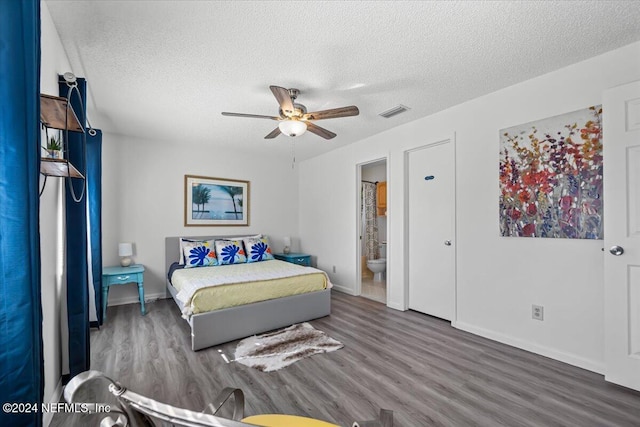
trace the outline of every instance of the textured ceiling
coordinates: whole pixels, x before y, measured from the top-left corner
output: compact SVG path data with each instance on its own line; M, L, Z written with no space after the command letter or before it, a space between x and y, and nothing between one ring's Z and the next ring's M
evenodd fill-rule
M640 39L640 1L521 1L515 2L447 1L436 2L330 1L46 1L75 74L87 78L89 85L88 114L91 124L108 132L156 140L158 144L201 144L218 151L222 147L272 151L289 157L294 139L297 158L308 158L460 103L633 42ZM298 101L313 111L356 104L360 109L360 116L315 122L339 135L330 142L309 133L293 139L282 135L271 141L262 138L275 128L276 121L223 117L221 111L277 115L278 104L267 86L272 85L301 89ZM377 114L398 104L409 106L411 111L387 120Z

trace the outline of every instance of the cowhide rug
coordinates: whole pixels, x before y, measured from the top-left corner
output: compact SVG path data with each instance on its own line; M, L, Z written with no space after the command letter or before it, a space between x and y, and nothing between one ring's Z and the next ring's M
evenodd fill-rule
M328 336L323 332L315 329L310 324L306 323L296 324L281 330L247 338L241 341L237 346L235 353L235 361L244 365L266 372L275 371L290 365L302 359L316 354L334 351L343 347L342 343Z

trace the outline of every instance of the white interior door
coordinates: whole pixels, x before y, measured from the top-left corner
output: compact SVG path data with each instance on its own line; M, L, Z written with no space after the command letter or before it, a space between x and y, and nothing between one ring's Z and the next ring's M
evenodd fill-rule
M455 186L454 145L451 139L408 152L407 163L408 245L409 308L450 321L454 319L455 299Z
M640 81L630 84L611 89L605 92L603 106L604 192L605 260L604 267L605 275L605 379L640 391Z

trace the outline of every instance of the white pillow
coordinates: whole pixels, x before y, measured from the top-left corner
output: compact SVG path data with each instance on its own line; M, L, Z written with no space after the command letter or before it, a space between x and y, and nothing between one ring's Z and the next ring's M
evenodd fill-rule
M254 235L247 236L233 237L221 237L218 239L225 240L242 240L246 238L256 238L258 239L264 237L262 234L258 234Z

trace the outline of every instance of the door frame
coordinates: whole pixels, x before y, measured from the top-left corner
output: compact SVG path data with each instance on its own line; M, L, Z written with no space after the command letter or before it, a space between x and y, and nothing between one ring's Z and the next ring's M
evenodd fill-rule
M361 208L361 191L362 167L374 163L385 161L386 167L386 181L389 182L389 155L357 163L355 176L356 190L356 225L355 229L356 255L356 271L354 293L357 297L361 295L361 281L362 283L361 258L362 254L361 247L361 232L362 224L360 212ZM386 282L386 304L388 304L389 298L389 270L390 266L389 260L387 257ZM389 242L389 208L387 214L387 242ZM389 185L387 185L387 202L389 199ZM387 245L387 255L389 250Z
M458 310L458 284L457 280L458 254L457 227L458 222L457 199L458 190L457 181L457 174L456 135L455 132L446 137L437 139L432 142L421 145L403 151L403 188L404 204L403 208L404 212L403 221L403 243L404 261L403 265L404 285L404 306L405 310L409 310L409 300L410 296L409 281L409 270L410 266L409 247L410 240L409 231L409 159L410 153L435 146L450 143L452 144L453 158L452 162L453 174L453 186L454 190L453 201L453 205L454 217L453 222L452 239L454 246L454 253L453 257L454 269L453 279L454 283L453 296L454 294L453 311L451 325L456 326Z

